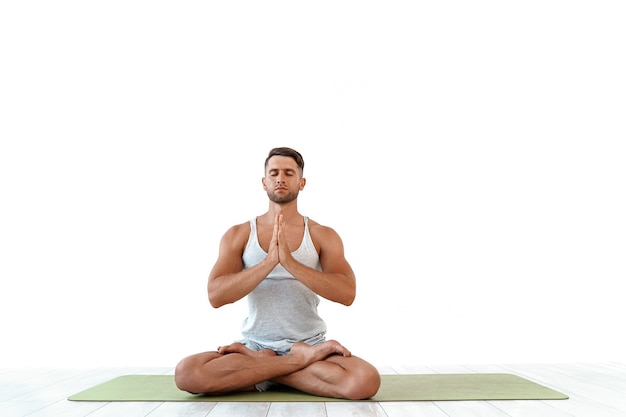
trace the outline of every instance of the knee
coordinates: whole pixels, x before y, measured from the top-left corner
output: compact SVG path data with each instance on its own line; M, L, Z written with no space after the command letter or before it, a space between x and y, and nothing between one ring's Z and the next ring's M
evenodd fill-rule
M193 367L189 363L188 359L184 359L179 362L175 368L174 378L176 386L181 390L193 393Z
M174 375L175 384L179 389L193 394L197 394L213 392L219 389L218 378L215 378L209 364L214 358L222 356L215 352L208 352L190 356L182 360L176 365Z
M193 356L180 361L175 368L174 377L175 383L178 389L194 394L199 394L211 391L211 388L202 376L201 368Z
M345 398L351 400L360 400L367 399L375 395L379 390L381 382L380 374L374 366L368 364L362 367L352 374L345 385Z

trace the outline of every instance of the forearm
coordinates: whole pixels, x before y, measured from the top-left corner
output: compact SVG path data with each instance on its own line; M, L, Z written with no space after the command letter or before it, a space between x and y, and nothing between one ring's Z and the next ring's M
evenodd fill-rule
M352 304L356 295L356 282L354 276L350 273L334 273L322 272L304 265L292 258L287 262L281 262L282 266L297 279L314 292L324 298L348 306Z
M224 305L236 302L254 290L258 285L271 271L275 266L267 259L250 268L241 270L240 272L227 274L216 276L210 276L207 287L209 301L214 308L218 308Z

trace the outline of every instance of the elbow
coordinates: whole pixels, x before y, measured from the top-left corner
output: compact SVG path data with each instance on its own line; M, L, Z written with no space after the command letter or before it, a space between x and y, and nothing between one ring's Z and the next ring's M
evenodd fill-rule
M219 308L225 305L234 303L240 298L236 298L238 294L233 294L218 287L212 287L208 289L208 298L210 305L214 308Z
M356 297L356 292L351 292L353 293L348 294L341 300L339 300L340 303L346 306L351 306L353 303Z
M356 281L353 277L352 281L348 287L347 287L343 297L343 300L339 301L344 305L347 306L351 306L355 300L356 296Z
M209 302L212 307L217 309L227 304L229 303L223 300L218 297L213 296L209 296Z
M224 301L223 297L220 297L219 294L216 294L215 291L210 291L209 289L208 294L208 296L209 302L212 307L217 309L217 308L221 307L226 304L228 303Z

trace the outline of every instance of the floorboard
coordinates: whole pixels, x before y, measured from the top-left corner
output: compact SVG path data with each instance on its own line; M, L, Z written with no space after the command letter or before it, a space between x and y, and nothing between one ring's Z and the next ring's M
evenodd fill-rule
M327 417L365 416L370 417L387 417L380 403L370 402L335 402L326 404Z
M209 414L210 417L231 417L235 416L258 417L267 417L270 407L270 403L233 402L220 402L214 407Z
M208 415L216 405L218 403L208 402L197 402L183 403L165 402L158 405L160 406L150 413L150 417L204 417Z
M448 415L433 403L431 402L385 402L380 405L388 417L405 417L409 416L432 417L445 417Z
M441 409L447 416L452 417L506 417L509 415L501 410L495 407L487 401L439 401L434 404Z
M326 404L319 402L304 403L290 402L277 402L271 404L268 412L267 417L324 417L327 415L326 410Z

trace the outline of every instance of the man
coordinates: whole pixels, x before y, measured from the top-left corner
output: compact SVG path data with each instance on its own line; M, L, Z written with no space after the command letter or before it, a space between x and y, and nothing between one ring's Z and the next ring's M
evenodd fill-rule
M297 207L297 196L307 183L303 175L304 161L299 152L289 148L275 148L270 151L265 163L265 176L261 181L269 199L269 210L248 222L231 227L221 239L218 258L208 278L208 294L211 305L216 308L248 297L249 313L242 330L244 341L220 347L216 351L200 353L183 359L176 367L175 380L179 389L198 394L220 394L240 391L265 390L275 384L283 384L314 395L350 399L364 399L373 396L380 387L380 376L375 367L352 353L335 340L325 341L326 324L316 312L320 297L349 306L355 298L356 284L353 270L345 258L342 240L335 231L300 214Z

